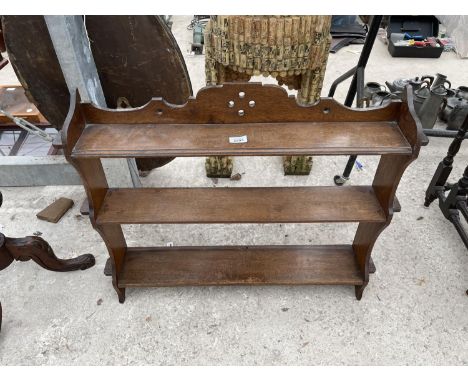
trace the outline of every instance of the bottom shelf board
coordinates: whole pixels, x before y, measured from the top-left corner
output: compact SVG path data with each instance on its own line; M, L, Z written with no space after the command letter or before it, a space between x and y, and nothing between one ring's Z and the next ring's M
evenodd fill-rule
M205 247L166 247L144 248L128 248L123 267L118 278L118 287L147 287L197 285L271 284L362 285L363 278L357 264L353 250L351 245L328 245L326 246L249 246Z

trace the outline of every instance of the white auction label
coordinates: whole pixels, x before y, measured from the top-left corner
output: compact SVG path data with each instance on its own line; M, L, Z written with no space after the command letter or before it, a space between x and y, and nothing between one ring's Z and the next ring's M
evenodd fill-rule
M247 136L245 134L244 136L230 137L229 138L229 142L232 143L244 143L248 142Z

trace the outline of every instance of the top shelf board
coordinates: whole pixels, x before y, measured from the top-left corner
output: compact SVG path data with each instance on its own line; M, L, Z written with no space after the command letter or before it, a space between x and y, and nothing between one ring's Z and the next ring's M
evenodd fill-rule
M271 156L294 155L360 155L411 154L412 148L400 130L396 122L303 122L219 124L91 124L86 126L72 152L72 157L78 158L83 157L165 157L169 156L188 157L215 155L249 156L258 155ZM231 143L234 139L242 143Z

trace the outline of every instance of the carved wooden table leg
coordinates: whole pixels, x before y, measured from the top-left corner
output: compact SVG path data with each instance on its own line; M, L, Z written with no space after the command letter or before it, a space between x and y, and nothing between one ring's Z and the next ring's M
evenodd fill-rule
M424 207L428 207L432 202L438 198L439 192L445 192L444 188L451 172L454 159L459 150L464 139L465 134L468 130L468 115L467 117L462 125L459 129L455 138L450 145L446 157L440 162L436 171L426 192Z
M94 256L90 254L86 254L70 259L61 259L57 258L54 252L48 243L42 238L34 236L29 236L22 238L9 238L0 233L0 270L7 268L14 260L21 261L25 261L32 260L45 269L58 272L64 272L87 269L95 265L95 260ZM1 327L2 312L0 303L0 331Z
M45 269L58 272L64 272L87 269L95 265L95 260L94 256L90 254L86 254L70 259L61 259L57 258L54 252L48 243L42 238L34 236L29 236L22 238L9 238L0 233L0 240L2 244L0 248L0 270L6 268L13 260L22 261L32 260Z

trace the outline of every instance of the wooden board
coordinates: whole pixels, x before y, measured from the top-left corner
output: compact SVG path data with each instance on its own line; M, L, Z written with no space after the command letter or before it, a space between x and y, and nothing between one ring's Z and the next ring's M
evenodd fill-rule
M106 99L108 107L116 109L118 97L125 97L132 107L142 106L150 101L152 97L161 97L174 104L184 104L192 93L190 78L182 54L172 33L160 16L94 16L86 16L85 21L93 55Z
M220 188L170 188L150 189L146 188L109 190L97 217L97 224L194 223L298 223L327 222L355 222L359 221L376 222L384 222L386 218L371 186L321 187L300 187L280 188L276 187Z
M192 94L191 83L184 59L177 43L171 31L161 17L157 16L86 16L85 21L93 55L106 99L108 107L116 109L119 97L125 97L133 108L146 104L153 97L161 97L174 104L184 104ZM170 162L173 158L161 158L153 158L137 159L138 169L147 171Z
M139 124L129 125L90 125L84 131L73 152L73 157L143 157L174 156L237 155L339 155L362 154L374 155L387 154L409 154L413 151L396 124L391 122L362 122L358 123L344 122L339 124L331 122L313 123L298 123L257 123L235 124L194 124L174 125L170 124L160 125ZM247 137L247 143L230 143L230 137L243 137Z
M281 284L326 284L363 285L363 278L358 268L351 245L331 245L329 246L270 246L240 247L170 247L148 248L128 248L123 268L119 276L118 287L130 287L178 286L183 285Z
M64 197L58 199L47 207L41 211L36 215L38 219L43 220L54 223L57 223L62 217L74 204L73 200Z
M117 108L117 100L121 97L125 97L133 107L143 105L153 97L160 96L175 104L183 104L192 93L190 79L180 50L170 30L159 16L86 16L85 21L93 55L107 104L111 108ZM28 98L34 103L51 124L60 130L67 114L70 99L69 92L49 35L43 16L3 16L3 22L7 46L11 62L20 82L26 90ZM167 163L174 158L139 159L137 163L140 170L149 170Z
M43 16L2 16L2 22L5 41L10 61L17 76L26 93L27 98L34 103L47 120L57 129L61 129L68 111L70 99L69 92Z

